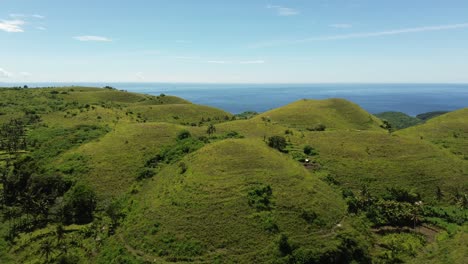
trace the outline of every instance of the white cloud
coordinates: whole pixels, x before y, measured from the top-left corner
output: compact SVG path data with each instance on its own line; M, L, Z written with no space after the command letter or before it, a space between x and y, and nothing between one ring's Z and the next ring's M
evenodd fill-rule
M0 78L8 78L12 76L12 73L11 73L7 71L2 68L0 68Z
M79 41L86 41L103 42L110 42L113 40L111 39L106 37L100 36L96 36L86 35L84 36L78 36L72 37L75 39Z
M396 35L412 33L416 33L432 31L436 31L456 29L463 28L468 28L468 22L463 24L444 25L434 26L427 26L423 27L407 28L392 30L375 32L363 33L358 33L338 35L327 36L310 38L296 41L299 42L304 42L326 40L334 40L347 39L364 38L385 36L392 35Z
M207 61L207 63L218 64L229 64L233 63L231 61L215 60L209 60L211 61Z
M332 24L328 26L335 28L344 29L352 28L352 25L350 24Z
M137 72L135 75L135 77L139 80L144 80L145 78L144 74L141 72Z
M238 62L241 64L263 64L266 62L263 60L251 60L249 61L244 61Z
M268 5L267 7L268 9L272 9L276 10L277 14L280 16L292 16L300 14L298 13L300 12L292 8L280 6L278 5Z
M27 72L20 72L19 75L24 78L27 78L31 76L31 73Z
M183 60L188 60L199 59L199 57L193 56L176 56L173 58Z
M220 60L210 60L206 62L208 63L217 64L263 64L266 62L263 60L252 60L238 61Z
M38 14L34 14L34 15L31 16L38 19L43 19L46 17Z
M0 30L2 30L8 32L12 32L16 33L20 32L24 32L24 30L22 27L25 23L25 21L21 20L0 20Z
M274 41L252 44L249 48L256 48L276 46L287 45L310 42L319 41L343 40L350 39L368 38L386 36L399 35L406 34L448 30L461 29L468 28L468 23L462 23L460 24L443 25L433 26L426 26L422 27L406 28L391 30L374 32L360 33L356 33L336 35L314 37L302 39L292 40L278 41Z
M186 40L176 40L176 43L181 44L187 44L192 43L192 41Z
M13 13L8 15L13 18L26 18L30 17L38 19L43 19L46 17L38 14L28 15L29 14Z
M14 14L9 14L10 17L15 18L23 18L27 16L28 15L23 14L13 13Z
M42 31L44 31L48 29L42 26L38 26L38 27L35 28Z

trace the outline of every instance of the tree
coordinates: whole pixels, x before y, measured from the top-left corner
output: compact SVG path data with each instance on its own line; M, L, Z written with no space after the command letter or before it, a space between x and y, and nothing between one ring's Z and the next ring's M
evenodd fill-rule
M303 150L303 151L306 155L310 155L315 154L314 150L310 145L306 145Z
M44 256L46 260L46 263L49 262L50 256L53 253L54 249L52 244L49 240L45 240L45 241L41 243L40 248L40 252L41 256Z
M443 193L440 187L438 185L436 191L436 196L438 201L441 201L445 195Z
M56 226L55 234L56 232L57 242L60 243L63 239L65 234L65 230L63 225L64 224L60 223Z
M278 150L282 152L284 152L285 148L287 145L286 139L284 137L280 136L273 136L268 138L268 146L269 146Z
M1 168L1 182L3 186L3 199L6 199L7 194L8 190L7 186L8 186L7 178L9 173L12 162L16 157L13 157L21 150L26 149L26 131L24 123L21 119L12 119L8 122L3 124L0 128L0 152L3 151L6 153L2 154L6 157L2 159L6 162Z
M93 214L96 207L96 196L93 190L89 187L85 185L81 184L77 184L69 190L64 196L65 210L65 218L66 222L71 223L84 224L89 223L93 221Z
M281 234L278 240L278 249L282 256L286 256L291 254L293 250L292 247L289 242L288 236L284 234Z
M214 125L212 124L210 124L206 132L207 132L208 135L211 135L216 132L216 129Z
M123 205L121 200L113 200L106 206L105 211L106 215L111 219L111 225L109 229L109 234L113 234L115 230L118 226L120 222L125 216L123 212Z

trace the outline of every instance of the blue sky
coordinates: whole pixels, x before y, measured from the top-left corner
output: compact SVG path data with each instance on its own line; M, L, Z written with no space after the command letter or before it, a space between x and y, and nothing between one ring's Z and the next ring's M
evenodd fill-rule
M65 1L60 0L0 0L0 82L182 82L261 83L385 82L468 83L468 1L464 0L290 0L286 1L244 0L229 1L211 0L120 1L96 0Z

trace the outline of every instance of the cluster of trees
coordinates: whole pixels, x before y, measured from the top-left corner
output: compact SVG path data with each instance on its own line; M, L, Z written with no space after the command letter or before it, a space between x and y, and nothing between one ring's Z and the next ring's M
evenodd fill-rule
M362 213L372 222L374 226L380 226L415 227L427 221L432 218L439 218L446 222L460 225L468 221L468 217L466 210L462 203L457 203L458 207L443 207L432 205L427 205L422 201L422 197L417 193L401 188L388 188L385 194L379 197L372 195L367 187L363 187L357 196L350 190L343 191L343 195L347 201L349 213L358 214ZM436 194L442 195L440 188L437 188ZM464 196L455 194L454 199Z
M0 150L3 154L0 163L2 188L0 195L0 204L5 220L10 222L10 231L6 239L13 240L19 232L30 231L52 222L68 224L74 223L81 224L88 223L93 220L93 213L96 208L96 196L90 187L76 183L59 175L48 174L43 171L31 155L27 154L27 138L26 134L27 128L24 122L18 119L13 119L9 122L4 124L0 129Z

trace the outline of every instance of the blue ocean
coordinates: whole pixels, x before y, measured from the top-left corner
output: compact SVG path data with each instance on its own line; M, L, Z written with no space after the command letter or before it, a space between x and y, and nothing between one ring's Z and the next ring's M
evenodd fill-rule
M62 86L81 85L101 87L107 85L124 90L155 95L163 94L179 96L194 103L217 107L232 113L240 113L244 111L253 111L262 112L305 98L314 99L337 98L343 98L353 101L371 113L378 113L386 111L399 111L414 116L421 113L432 111L450 111L462 108L468 107L468 84L217 84L157 83L55 83L51 84L43 83L30 83L29 87L52 86ZM0 86L10 86L14 84L0 84Z

